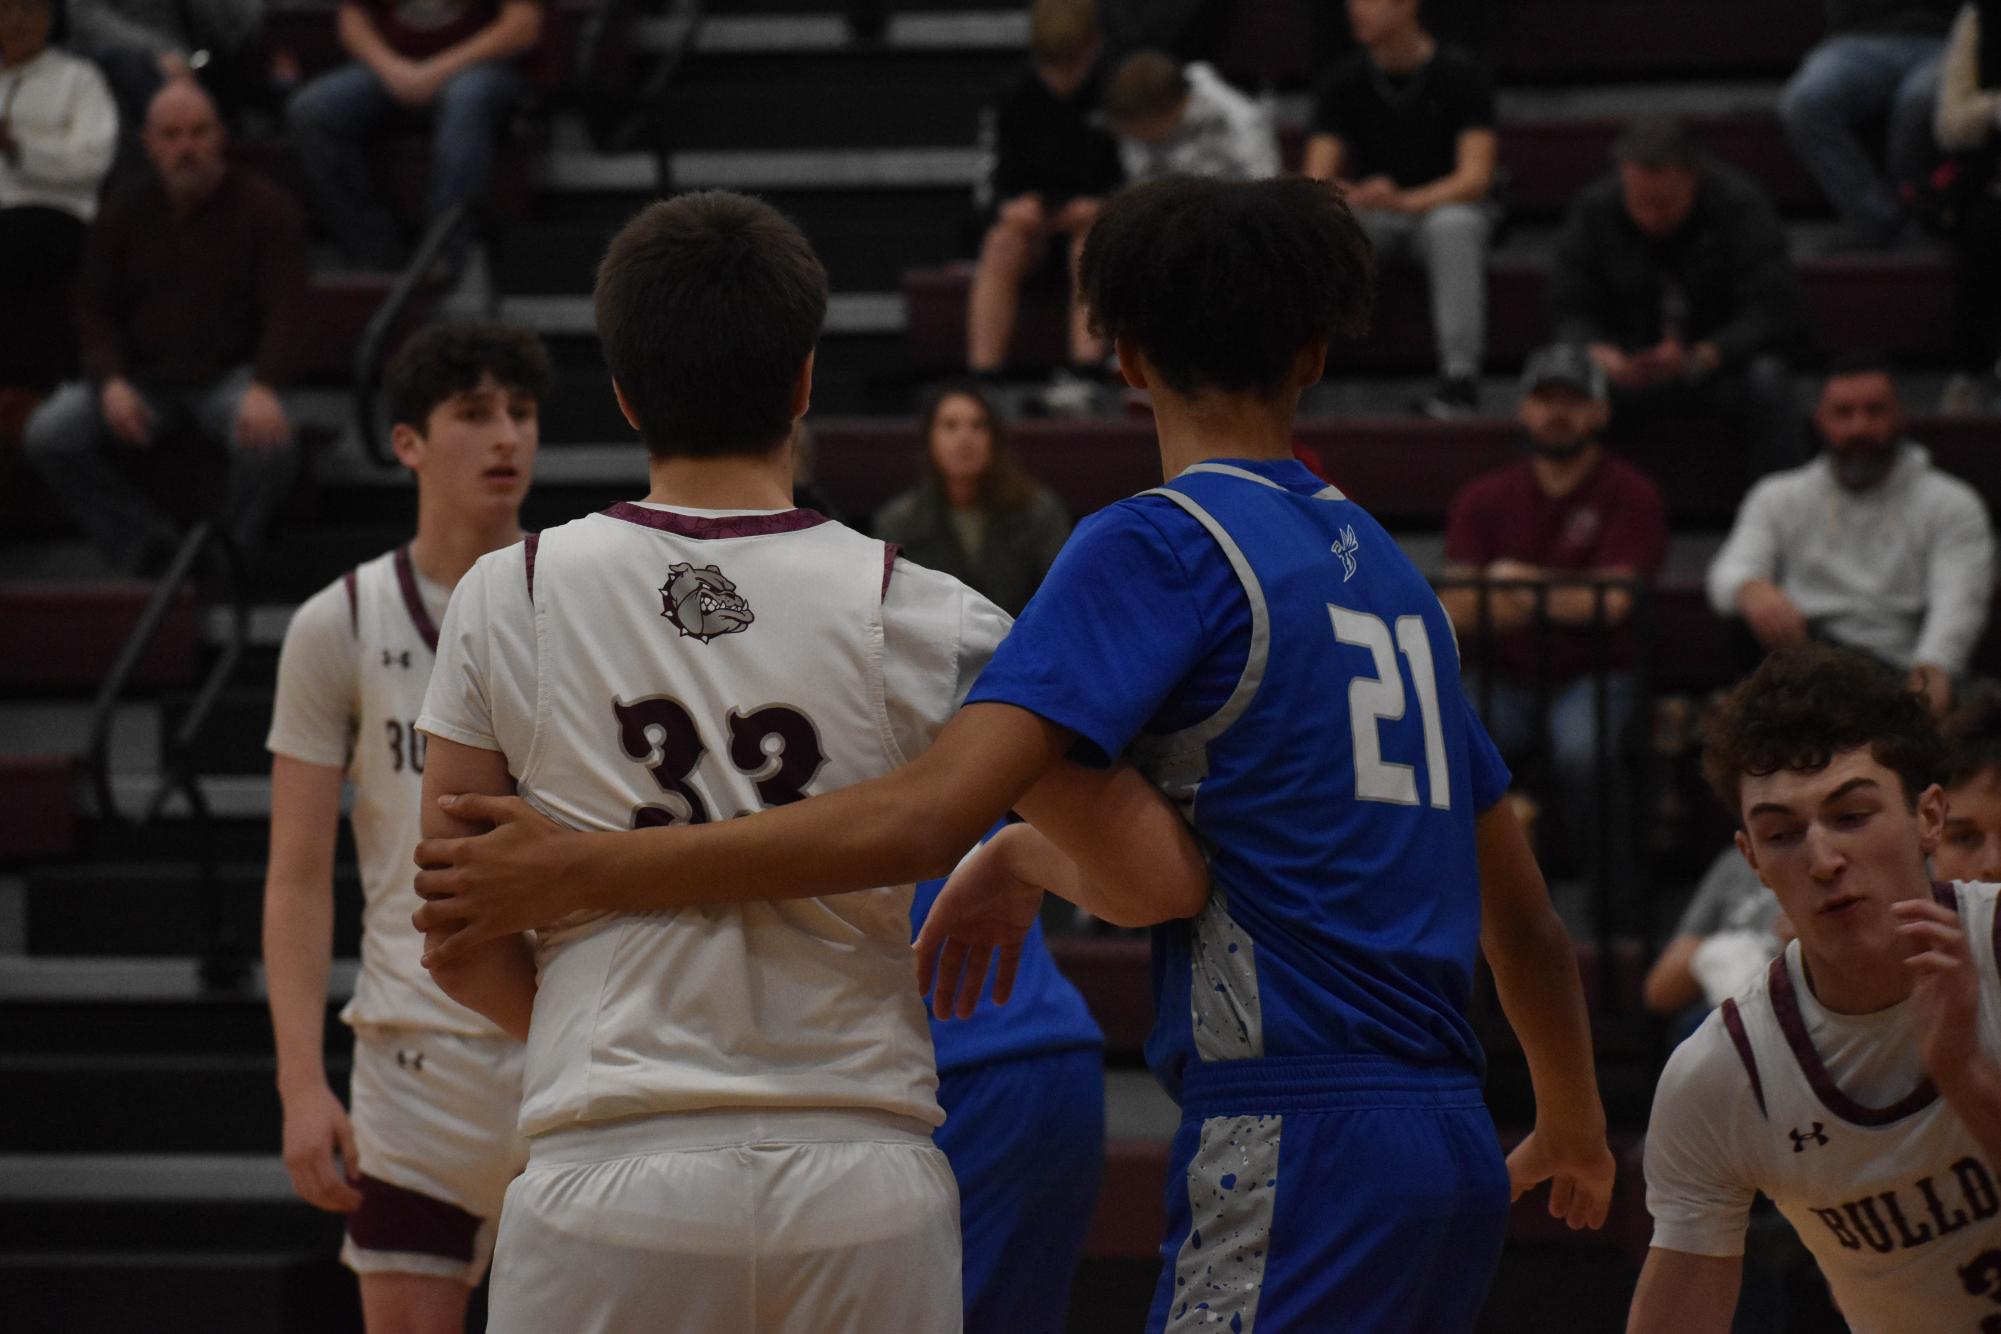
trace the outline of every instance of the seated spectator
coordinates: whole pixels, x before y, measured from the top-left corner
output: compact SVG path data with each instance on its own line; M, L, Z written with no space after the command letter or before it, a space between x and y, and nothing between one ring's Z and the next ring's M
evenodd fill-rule
M1488 204L1494 181L1498 149L1492 81L1470 56L1439 45L1421 24L1419 0L1347 0L1350 19L1361 49L1337 65L1317 90L1304 174L1339 183L1380 256L1413 256L1427 274L1441 382L1417 408L1439 418L1469 415L1478 407L1478 380L1486 338L1486 256L1493 217Z
M138 135L155 94L171 78L196 78L222 103L225 116L259 92L252 86L266 81L259 70L263 6L260 0L67 0L71 33L67 44L102 68L118 108L121 131L117 157L110 175L111 187L118 191L143 180L149 168Z
M1278 142L1270 115L1259 102L1229 85L1205 62L1182 64L1162 52L1149 50L1126 57L1113 74L1105 95L1105 111L1120 141L1121 160L1128 180L1138 182L1174 173L1236 182L1276 176L1281 166Z
M101 75L90 62L50 46L55 0L0 0L0 296L15 310L75 272L81 258L86 228L97 210L97 189L110 165L117 134L117 110Z
M992 166L986 192L993 208L971 289L967 333L969 369L987 377L1002 370L1012 336L1020 287L1031 275L1060 264L1070 283L1070 359L1077 368L1097 369L1106 351L1092 332L1076 289L1077 261L1103 197L1119 187L1121 175L1117 143L1095 121L1104 88L1099 59L1101 43L1093 0L1036 0L1030 12L1030 66L991 111Z
M1946 412L1975 413L2001 403L2001 247L2001 103L2001 0L1979 0L1962 8L1948 43L1934 127L1940 149L1956 154L1967 177L1961 188L1963 204L1954 241L1956 268L1954 328L1956 372L1946 389L1941 407Z
M1721 852L1705 873L1693 897L1643 983L1642 1002L1650 1012L1666 1015L1682 1014L1695 1007L1694 1021L1756 980L1793 934L1776 900L1734 846ZM1685 1022L1684 1031L1692 1031L1693 1022Z
M1940 725L1948 753L1941 781L1947 796L1948 809L1942 840L1932 859L1934 872L1938 879L2001 882L2001 691L1992 686L1973 691Z
M1531 457L1471 481L1455 498L1447 515L1445 576L1449 580L1497 581L1501 587L1449 587L1440 595L1470 665L1488 677L1470 690L1498 747L1510 758L1548 754L1553 791L1544 807L1560 824L1576 862L1588 865L1589 842L1601 817L1599 753L1602 746L1615 781L1620 777L1618 743L1636 702L1630 592L1622 588L1599 591L1582 583L1541 589L1520 586L1567 576L1651 580L1664 562L1667 539L1665 505L1658 487L1644 473L1607 453L1597 438L1608 420L1604 376L1580 346L1554 346L1534 354L1523 378L1519 413ZM1606 735L1598 734L1594 672L1605 664Z
M1788 255L1785 235L1768 195L1747 176L1700 153L1677 122L1654 118L1633 125L1615 146L1616 172L1586 189L1572 205L1562 231L1550 284L1551 317L1560 340L1586 343L1611 382L1615 417L1633 424L1668 417L1712 414L1727 417L1746 440L1749 469L1754 476L1800 461L1804 451L1788 360L1802 341L1805 323L1803 297Z
M1024 471L1002 441L999 419L990 400L974 386L950 386L932 395L923 417L923 478L915 488L887 502L874 516L874 535L902 547L903 554L920 565L952 575L1017 616L1047 573L1068 536L1070 523L1061 503Z
M1957 0L1826 0L1827 37L1811 51L1782 94L1780 112L1792 146L1846 226L1854 246L1887 249L1904 235L1908 218L1899 200L1898 184L1924 177L1933 154L1929 127L1938 90L1943 37ZM1886 152L1876 155L1862 133L1887 124ZM1878 157L1886 159L1887 173L1876 165Z
M459 202L484 203L501 135L528 90L515 62L541 40L542 0L440 0L422 5L397 4L392 0L343 0L336 15L340 43L354 62L316 77L297 92L288 109L288 128L321 219L348 259L369 268L395 269L404 262L404 243L396 222L376 194L369 168L368 139L387 124L430 121L432 153L426 203L427 225ZM454 265L464 254L463 244L449 258Z
M299 342L297 322L306 300L306 250L300 213L283 189L226 160L224 131L212 100L191 80L174 80L157 93L144 129L144 144L158 178L108 205L88 235L81 279L80 326L85 381L65 385L28 419L24 442L27 455L82 530L117 567L137 573L159 567L177 538L169 518L127 470L131 458L170 432L192 430L229 449L231 464L223 517L240 547L252 549L289 486L296 463L290 422L276 391L284 385Z
M1719 616L1740 616L1765 651L1820 638L1854 648L1909 672L1913 688L1923 689L1937 715L1949 709L1954 686L1983 632L1993 591L1993 537L1986 508L1973 487L1932 467L1928 450L1907 438L1893 372L1878 358L1854 355L1834 365L1813 418L1826 452L1802 467L1765 478L1747 494L1728 539L1708 570L1708 598Z

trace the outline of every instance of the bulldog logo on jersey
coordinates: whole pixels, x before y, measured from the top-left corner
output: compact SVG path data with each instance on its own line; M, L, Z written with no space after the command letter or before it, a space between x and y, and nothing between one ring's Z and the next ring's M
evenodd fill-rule
M662 616L671 621L683 637L693 637L705 643L719 636L743 631L755 618L744 598L736 592L736 587L714 564L697 568L688 563L678 563L670 567L668 579L659 590L663 603Z

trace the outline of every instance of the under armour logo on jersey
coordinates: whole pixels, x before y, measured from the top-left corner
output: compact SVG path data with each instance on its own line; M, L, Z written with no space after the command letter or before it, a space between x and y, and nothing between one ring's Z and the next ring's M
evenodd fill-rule
M408 650L404 650L399 653L384 648L381 655L383 668L396 667L407 669L412 665L412 653Z
M1344 570L1344 582L1351 580L1357 572L1359 543L1351 524L1340 529L1339 540L1332 544L1332 552L1340 557Z
M747 601L737 593L735 585L714 564L697 568L686 562L671 566L667 580L658 591L663 601L662 616L670 620L684 637L693 637L705 643L719 636L743 631L754 619Z
M421 1073L424 1065L424 1054L420 1051L407 1051L399 1049L396 1053L396 1061L399 1067Z
M1792 1130L1788 1132L1793 1142L1793 1149L1796 1154L1804 1152L1807 1144L1812 1142L1825 1147L1829 1142L1829 1138L1824 1132L1824 1124L1816 1120L1809 1131Z

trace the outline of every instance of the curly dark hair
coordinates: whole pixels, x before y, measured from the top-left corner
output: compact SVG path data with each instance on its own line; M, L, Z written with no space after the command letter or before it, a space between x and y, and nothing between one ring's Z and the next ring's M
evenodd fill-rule
M434 408L477 385L487 373L509 389L543 401L549 394L553 377L550 358L540 338L531 331L501 325L441 323L421 329L402 344L385 369L384 386L392 424L408 425L423 434Z
M1906 803L1914 810L1919 795L1938 779L1943 766L1943 743L1925 702L1892 668L1859 653L1820 642L1773 652L1755 672L1732 690L1708 722L1703 758L1704 776L1735 819L1741 820L1741 782L1747 776L1764 776L1783 770L1817 772L1842 753L1867 747L1876 761L1899 774Z
M1087 238L1081 262L1081 285L1095 331L1109 339L1133 339L1170 388L1187 395L1207 388L1272 395L1281 390L1299 352L1315 342L1359 335L1366 329L1373 304L1374 258L1371 245L1337 189L1297 175L1241 184L1173 175L1130 188L1110 199Z
M1946 752L1940 780L1948 789L1965 785L1987 774L2001 774L2001 687L1987 685L1968 693L1960 704L1940 725Z

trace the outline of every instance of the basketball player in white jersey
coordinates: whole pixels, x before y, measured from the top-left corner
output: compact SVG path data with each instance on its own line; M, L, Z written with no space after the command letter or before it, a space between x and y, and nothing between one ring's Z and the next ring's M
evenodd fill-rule
M358 1275L370 1334L457 1334L486 1263L502 1195L524 1156L515 1131L521 1048L491 1021L449 999L423 970L409 926L425 745L417 724L450 589L480 555L520 540L519 510L529 485L538 437L538 405L551 380L547 355L533 334L500 328L437 326L418 333L398 352L385 375L395 453L416 477L417 527L413 540L354 569L301 605L285 635L268 747L273 752L271 833L264 916L264 951L284 1113L284 1157L296 1189L311 1204L349 1216L342 1258ZM321 1046L335 914L332 877L343 784L353 784L352 825L365 893L361 973L343 1018L356 1030L349 1110L329 1086Z
M1003 612L953 579L897 560L895 549L792 506L790 440L810 397L812 354L825 313L826 275L802 234L762 202L716 191L653 204L614 238L598 274L597 321L621 406L650 451L650 494L482 558L454 594L420 727L431 736L425 781L427 837L478 832L436 804L444 793L511 794L569 828L604 830L725 820L886 774L926 747L951 717L1010 625ZM520 1126L531 1144L528 1167L509 1189L495 1259L492 1334L637 1334L668 1330L788 1334L936 1334L961 1328L959 1212L952 1172L929 1133L941 1121L929 1029L914 980L908 886L633 914L582 914L488 943L437 975L448 991L527 1039ZM1132 771L1077 771L1078 810L1106 791L1134 808L1104 834L1102 864L1162 882L1206 885L1199 854L1174 812Z
M1812 1252L1854 1334L1994 1334L2001 1329L2001 985L1995 884L1933 881L1926 867L1947 822L1939 739L1923 701L1886 668L1846 650L1815 644L1775 654L1730 696L1710 732L1704 771L1741 823L1736 843L1799 933L1759 982L1719 1008L1673 1055L1658 1087L1645 1153L1649 1203L1656 1229L1632 1308L1628 1334L1721 1334L1730 1328L1739 1285L1746 1214L1759 1191L1771 1198Z

